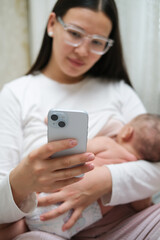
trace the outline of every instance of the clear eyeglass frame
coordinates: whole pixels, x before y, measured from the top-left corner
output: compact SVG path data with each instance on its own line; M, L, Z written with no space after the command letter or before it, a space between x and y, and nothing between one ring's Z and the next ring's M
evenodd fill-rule
M85 39L89 39L90 40L90 44L89 46L90 52L95 53L93 54L103 55L113 46L114 42L114 40L107 38L103 36L97 35L92 35L88 34L83 30L73 25L64 23L61 17L60 18L58 15L57 20L68 34L64 40L67 44L74 47L78 47L83 43ZM67 37L67 36L68 36L68 40Z

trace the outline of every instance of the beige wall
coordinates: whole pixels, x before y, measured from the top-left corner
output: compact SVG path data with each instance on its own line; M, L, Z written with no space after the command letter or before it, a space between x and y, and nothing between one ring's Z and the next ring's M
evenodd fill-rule
M4 83L9 81L24 74L28 69L30 64L29 61L29 55L28 20L27 12L28 5L28 0L0 0L0 89Z

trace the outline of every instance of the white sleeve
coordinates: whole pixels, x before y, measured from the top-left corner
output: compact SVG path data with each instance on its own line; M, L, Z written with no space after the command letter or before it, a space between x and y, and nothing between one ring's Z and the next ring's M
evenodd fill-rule
M140 160L141 161L134 162L130 162L121 164L109 165L107 166L109 169L111 173L112 179L112 192L111 199L109 203L106 201L106 197L108 196L104 196L102 199L104 205L106 204L113 205L122 204L142 199L149 197L154 194L158 191L160 190L160 186L159 182L160 176L160 163L154 163L154 164L146 161Z
M115 205L132 202L133 201L143 199L153 195L155 193L160 190L160 163L152 163L145 161L139 161L120 164L110 165L106 166L109 168L112 178L112 193L111 198L109 203L108 200L108 196L106 195L102 197L103 204ZM129 122L133 118L140 114L145 113L145 109L143 105L137 95L133 90L133 89L128 86L122 82L119 90L120 94L120 98L122 99L122 107L121 111L126 122Z
M30 195L29 196L25 203L25 206L23 206L23 212L22 210L18 208L14 201L9 181L9 175L8 173L0 182L0 190L1 194L0 203L0 224L14 222L22 218L27 215L34 210L37 204L36 195L35 193L34 193Z
M30 194L33 196L29 196L29 201L26 201L23 207L24 212L21 211L17 206L14 201L9 181L9 174L13 168L15 168L19 163L21 159L21 154L23 142L23 136L21 114L21 107L20 103L14 94L14 92L7 86L3 88L0 94L0 114L1 112L0 119L0 191L1 195L0 200L0 223L7 223L18 220L31 211L36 207L36 203L35 194Z

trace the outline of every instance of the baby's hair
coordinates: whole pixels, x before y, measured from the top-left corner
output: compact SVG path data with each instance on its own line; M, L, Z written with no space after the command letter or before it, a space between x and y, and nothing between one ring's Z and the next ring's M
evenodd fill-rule
M142 159L153 162L159 162L160 160L160 115L156 114L147 114L149 113L140 115L131 121L131 125L134 127L135 135L135 139L133 143L133 145L135 149Z

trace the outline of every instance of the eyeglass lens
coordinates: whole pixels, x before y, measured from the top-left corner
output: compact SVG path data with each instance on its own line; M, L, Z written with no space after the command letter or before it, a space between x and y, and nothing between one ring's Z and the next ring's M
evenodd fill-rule
M76 47L77 46L79 46L83 41L85 37L86 37L84 33L73 28L69 27L66 30L65 39L66 43L67 43ZM108 44L108 42L95 36L91 36L93 37L90 37L90 46L91 50L95 51L96 52L102 52L107 48Z

